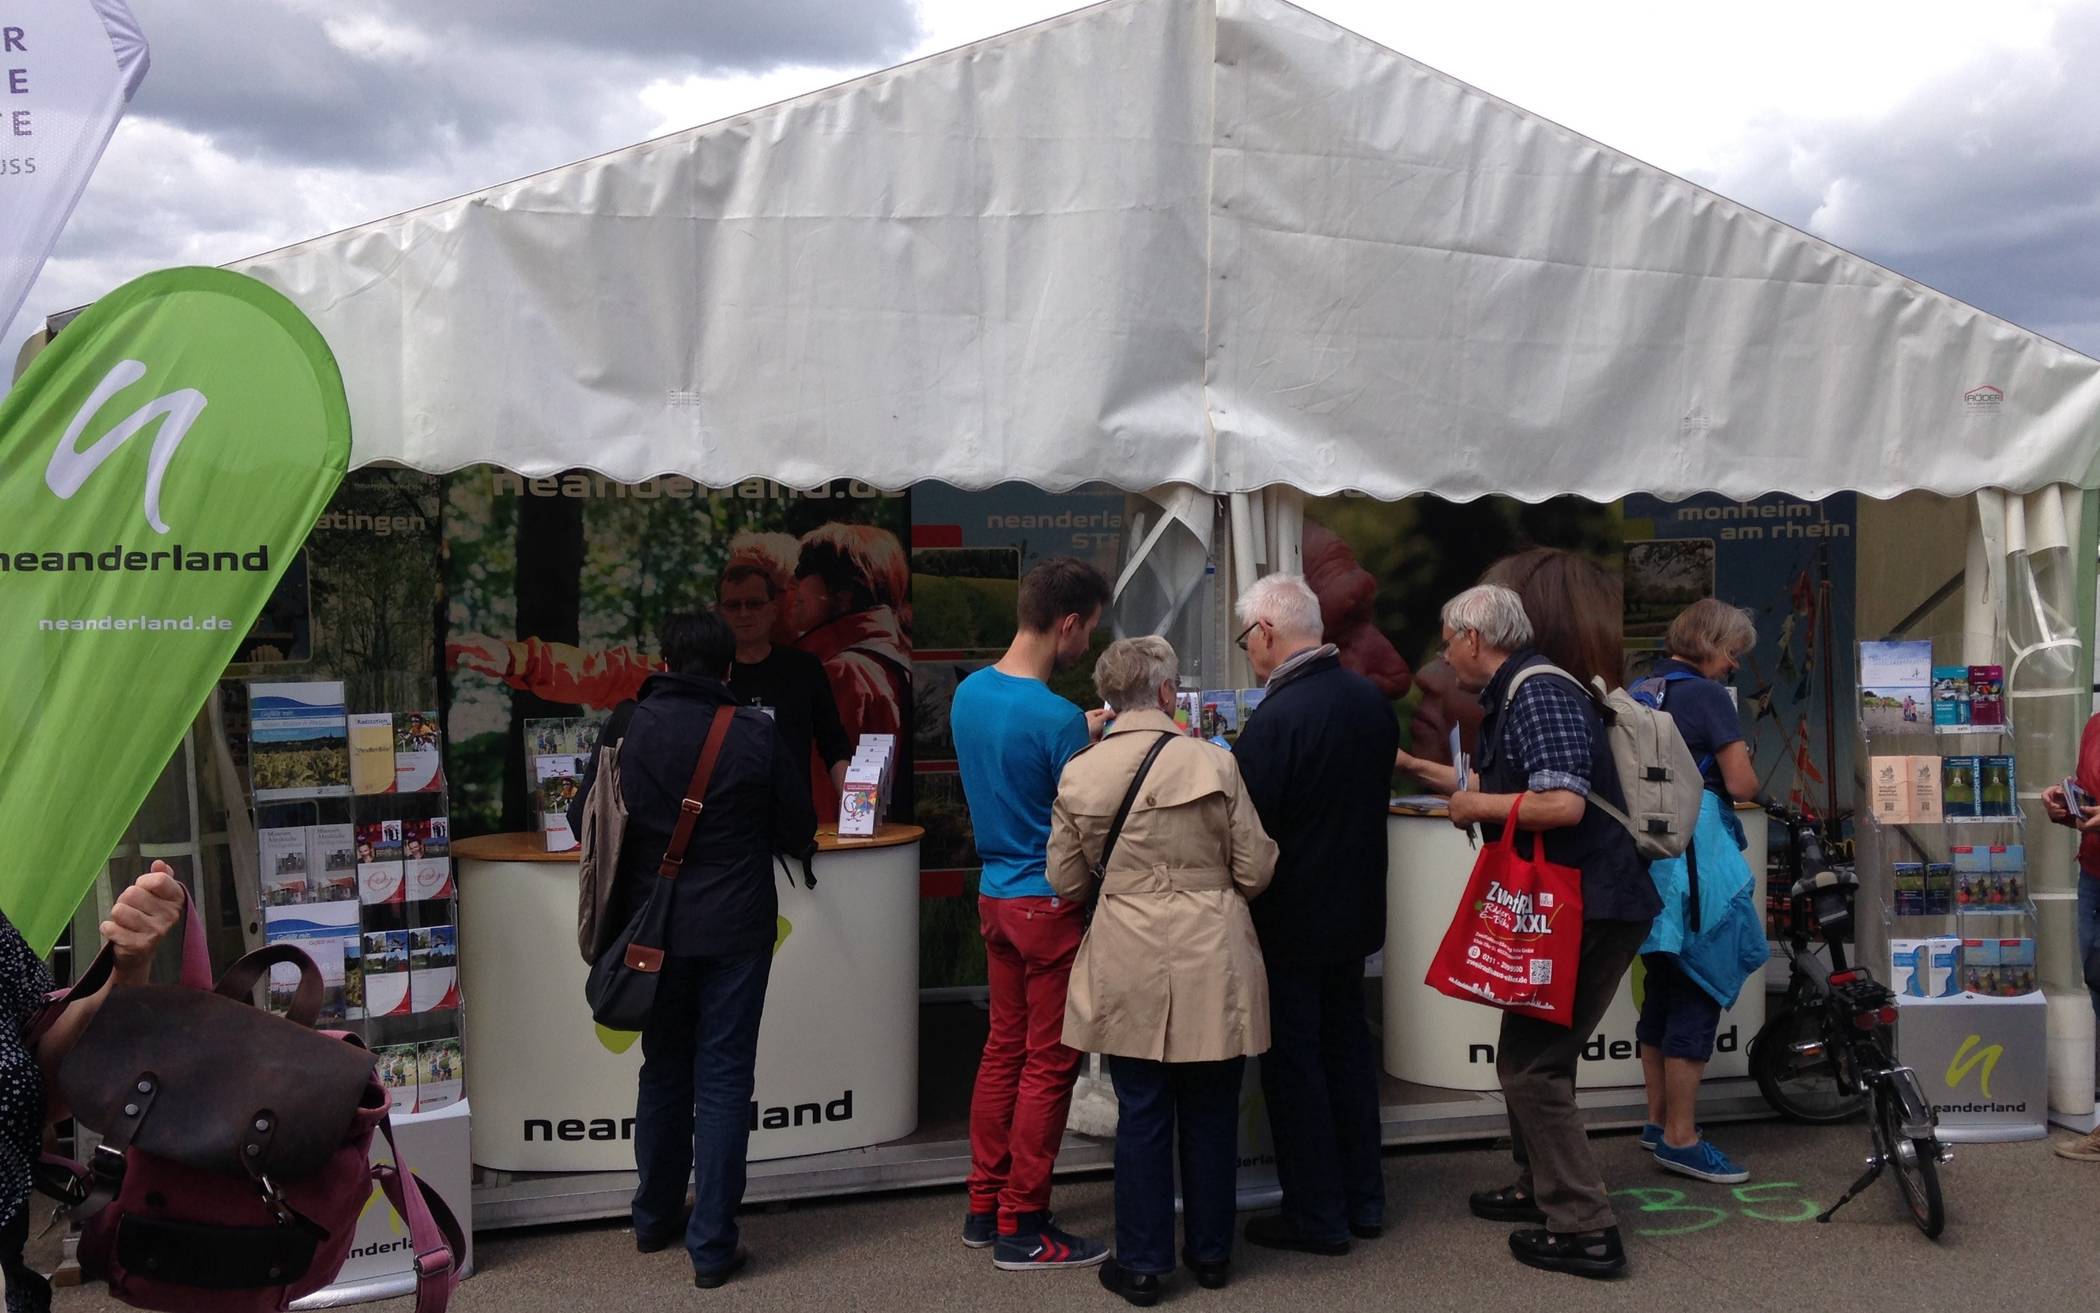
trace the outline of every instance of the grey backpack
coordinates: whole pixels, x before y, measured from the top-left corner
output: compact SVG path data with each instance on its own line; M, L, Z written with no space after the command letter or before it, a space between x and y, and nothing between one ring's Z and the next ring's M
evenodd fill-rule
M1588 801L1616 819L1631 835L1642 858L1652 860L1682 856L1690 845L1700 813L1704 783L1699 766L1668 713L1639 701L1625 689L1607 690L1600 679L1587 688L1567 670L1548 664L1521 670L1510 682L1503 705L1509 706L1523 682L1535 674L1554 674L1566 680L1592 698L1605 722L1607 741L1627 807L1623 813L1592 791Z

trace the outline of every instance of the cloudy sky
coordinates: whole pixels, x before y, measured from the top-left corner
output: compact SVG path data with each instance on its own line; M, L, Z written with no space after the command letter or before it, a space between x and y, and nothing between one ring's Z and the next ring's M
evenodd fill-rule
M220 263L700 123L1060 13L1065 0L486 0L130 0L153 48L153 68L23 314L6 329L6 357L44 314L82 303L139 272L178 263ZM1699 182L2085 352L2100 354L2100 60L2100 0L1812 0L1727 6L1621 0L1453 5L1446 0L1307 0L1307 8L1562 124Z

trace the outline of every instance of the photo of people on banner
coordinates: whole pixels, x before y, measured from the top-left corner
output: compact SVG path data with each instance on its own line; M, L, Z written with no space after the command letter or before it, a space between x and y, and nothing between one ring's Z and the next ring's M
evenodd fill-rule
M813 801L821 818L836 819L843 771L861 734L893 734L905 754L914 740L908 498L843 481L805 492L762 480L713 491L676 476L628 486L583 473L541 480L482 470L453 478L447 493L449 627L444 653L452 696L449 729L460 815L476 831L532 828L525 723L535 719L603 715L635 695L660 664L654 636L663 618L686 611L716 608L730 625L739 646L729 685L742 701L770 713L809 765ZM909 759L900 762L891 815L909 820L914 805Z

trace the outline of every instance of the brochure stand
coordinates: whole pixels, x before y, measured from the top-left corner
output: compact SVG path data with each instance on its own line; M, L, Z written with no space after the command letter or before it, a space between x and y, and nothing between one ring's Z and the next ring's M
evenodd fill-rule
M392 676L353 681L252 682L248 771L256 825L261 919L268 943L293 942L314 960L327 987L319 1026L357 1033L372 1050L378 1075L393 1095L393 1124L415 1171L439 1190L463 1225L471 1229L471 1180L459 974L458 909L436 692L426 679ZM340 1281L300 1304L316 1308L396 1296L413 1290L412 1254L400 1220L375 1189ZM282 966L273 969L268 989L273 1007L288 1002L299 973ZM387 1153L384 1142L374 1142L375 1162Z
M1860 644L1861 731L1867 754L1868 788L1857 829L1859 961L1886 977L1899 998L1896 1057L1915 1070L1939 1118L1941 1137L1951 1143L2041 1138L2047 1126L2047 1004L2037 985L2035 911L2028 885L2011 725L2004 718L1998 667L1934 667L1929 641Z

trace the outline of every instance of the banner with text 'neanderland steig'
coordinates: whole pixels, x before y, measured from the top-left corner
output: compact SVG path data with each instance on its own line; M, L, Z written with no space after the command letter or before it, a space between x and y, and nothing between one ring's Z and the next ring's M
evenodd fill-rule
M55 943L340 481L349 459L349 416L337 364L319 332L289 300L256 280L222 270L187 268L151 273L103 297L64 329L0 402L0 833L9 836L0 863L0 908L40 954Z

